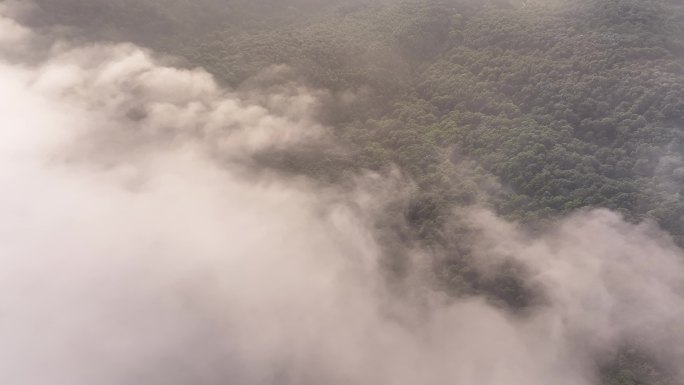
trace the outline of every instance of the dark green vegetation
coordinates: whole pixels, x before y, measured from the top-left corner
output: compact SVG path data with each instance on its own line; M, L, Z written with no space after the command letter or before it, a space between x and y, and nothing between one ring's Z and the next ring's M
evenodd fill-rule
M498 176L507 193L487 197L504 214L530 221L590 205L616 209L633 218L654 217L681 241L684 234L684 205L679 192L684 175L682 126L684 122L684 12L676 1L581 1L570 5L527 2L525 7L501 4L480 5L461 1L417 1L391 2L299 0L279 3L165 0L156 2L55 0L39 2L51 22L73 24L84 19L95 38L132 40L188 58L192 64L201 65L233 87L273 64L289 64L305 83L334 92L356 93L354 101L344 104L332 103L325 117L358 152L348 160L357 167L380 169L393 162L414 179L423 194L408 219L420 223L422 236L435 238L441 211L454 202L468 203L477 198L476 179L455 175L450 164L473 159L482 169L477 174Z
M36 25L65 24L85 28L96 40L129 40L185 58L193 65L201 65L227 85L235 88L273 64L287 64L298 81L330 92L330 103L325 103L321 118L331 127L348 152L335 155L306 153L264 154L263 163L333 182L348 170L384 170L395 164L416 183L410 201L398 209L406 220L406 236L451 256L435 270L446 290L454 293L483 292L517 310L531 305L534 295L521 281L516 266L507 266L498 277L484 279L468 269L467 229L447 221L454 207L476 203L492 206L502 215L533 225L582 207L605 207L622 212L630 219L654 218L684 246L684 6L677 0L489 1L412 1L296 0L282 1L198 0L38 0L43 11L32 20ZM606 384L665 384L669 381L647 359L631 353L623 353L603 371Z

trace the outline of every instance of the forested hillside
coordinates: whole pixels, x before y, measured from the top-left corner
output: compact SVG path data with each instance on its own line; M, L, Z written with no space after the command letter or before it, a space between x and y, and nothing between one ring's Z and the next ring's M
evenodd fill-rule
M310 149L265 154L259 161L271 168L308 176L328 184L341 180L347 171L368 170L386 172L395 166L413 183L410 198L386 215L402 215L407 225L398 236L432 249L444 256L435 267L435 276L446 293L456 296L479 292L518 313L542 301L524 281L524 273L512 264L493 277L483 277L469 267L469 226L453 216L456 208L478 205L492 208L500 215L538 229L550 220L582 208L601 207L618 211L634 222L649 218L655 220L684 247L684 4L679 0L539 0L517 1L433 0L256 0L35 0L38 10L26 19L27 24L46 29L59 25L84 30L91 41L131 41L183 59L187 67L203 66L228 88L247 88L262 71L278 66L291 78L327 93L319 118L332 129L342 151L325 153ZM653 385L676 384L649 354L630 345L598 365L605 385Z

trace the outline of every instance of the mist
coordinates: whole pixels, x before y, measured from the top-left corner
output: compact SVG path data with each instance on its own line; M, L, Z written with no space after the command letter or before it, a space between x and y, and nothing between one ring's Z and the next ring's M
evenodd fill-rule
M292 80L273 87L225 90L205 70L182 68L172 59L131 44L89 44L46 36L22 26L6 8L0 22L0 52L0 183L3 187L0 202L0 383L30 385L141 384L340 384L587 385L599 383L598 365L625 345L639 346L655 357L678 381L684 381L681 365L684 360L684 254L654 222L630 223L609 210L582 210L554 222L545 232L531 232L480 207L453 213L475 228L476 268L484 274L509 260L522 265L544 300L525 314L515 314L481 296L450 297L434 288L429 267L436 254L416 244L408 248L409 268L401 294L387 283L385 265L388 238L379 236L377 220L392 197L398 199L411 182L399 173L359 172L337 186L259 166L255 155L310 145L325 151L334 147L330 131L317 117L324 91L307 88ZM267 68L261 77L287 77L286 67Z

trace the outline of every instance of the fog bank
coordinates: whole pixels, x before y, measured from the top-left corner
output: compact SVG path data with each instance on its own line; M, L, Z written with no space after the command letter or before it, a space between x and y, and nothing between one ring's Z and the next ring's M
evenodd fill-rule
M475 241L481 271L510 258L523 264L546 300L528 315L513 315L479 297L448 298L430 288L425 266L430 260L429 250L410 250L415 268L405 295L397 296L385 284L380 259L383 255L374 220L403 181L396 175L357 174L350 186L333 187L259 168L251 160L255 154L300 146L332 146L329 129L316 121L319 93L290 82L276 90L240 92L221 89L206 71L175 68L166 59L133 45L82 45L54 39L45 51L36 52L47 40L6 17L0 19L0 42L12 42L12 50L0 50L0 186L0 383L30 385L143 384L347 384L580 385L597 383L596 364L626 343L642 346L675 372L684 360L684 333L678 321L684 316L683 253L653 224L629 224L610 211L583 211L559 221L545 234L532 234L485 211L475 210L468 215L480 234ZM23 61L26 51L43 59Z

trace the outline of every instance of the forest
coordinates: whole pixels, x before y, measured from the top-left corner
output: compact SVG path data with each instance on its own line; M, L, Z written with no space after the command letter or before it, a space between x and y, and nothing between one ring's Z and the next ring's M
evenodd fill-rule
M460 210L484 206L509 221L522 224L532 233L542 233L549 223L583 209L605 208L621 214L631 223L653 220L684 248L684 4L679 0L200 0L33 0L36 9L22 21L33 28L47 30L58 26L91 43L130 42L176 58L186 68L202 67L227 89L248 90L265 70L276 68L307 87L325 92L317 118L331 130L339 150L329 151L307 147L268 152L255 156L260 167L312 179L324 185L342 184L350 174L367 171L388 174L397 169L410 183L407 199L398 199L376 220L380 233L409 245L425 248L440 256L432 266L434 283L446 294L455 298L478 295L520 317L544 302L543 294L527 282L525 269L515 263L503 264L495 275L484 275L471 266L479 255L469 241L475 231ZM651 353L630 342L596 364L602 385L680 385ZM385 262L400 281L403 269L402 250L391 249Z

